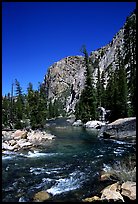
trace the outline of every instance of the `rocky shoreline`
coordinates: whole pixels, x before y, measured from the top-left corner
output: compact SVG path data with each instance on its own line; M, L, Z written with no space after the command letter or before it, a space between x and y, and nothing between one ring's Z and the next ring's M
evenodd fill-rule
M8 130L2 130L2 150L5 151L3 150L15 151L19 151L23 149L28 149L32 147L35 147L42 146L47 143L55 139L55 136L45 132L46 131L35 130L37 131L29 130L30 131L24 130L12 130L6 131Z
M88 129L92 128L93 129L99 129L98 137L100 138L107 139L127 140L128 141L135 144L136 142L136 117L130 117L126 118L121 118L111 123L108 123L95 120L91 121L89 121L85 124L83 124L81 120L79 120L75 121L72 125L78 127L78 126L82 126Z
M116 175L111 172L106 171L102 171L100 177L100 182L110 181L110 186L109 184L99 192L97 194L87 198L82 199L82 202L105 201L113 201L113 202L117 201L121 202L132 201L136 201L136 182L130 179L124 181L120 181L116 176ZM43 146L47 144L56 138L56 136L50 134L44 131L36 130L2 130L2 151L15 151L13 152L20 151L25 149L29 150L32 148L36 149ZM90 121L86 123L83 127L88 128L100 129L98 136L104 139L115 139L120 140L118 139L128 140L135 144L136 140L136 118L135 117L131 118L127 118L119 119L111 123L107 124L102 123L98 121ZM33 198L33 202L41 202L50 201L51 195L46 191L40 191L35 194ZM135 176L136 172L136 166L134 165L131 173ZM83 125L80 120L72 126L78 126ZM128 170L122 170L123 171L130 171Z

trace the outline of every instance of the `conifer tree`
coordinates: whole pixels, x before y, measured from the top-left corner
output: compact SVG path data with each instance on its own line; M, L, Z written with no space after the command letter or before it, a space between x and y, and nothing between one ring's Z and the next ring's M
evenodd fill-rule
M102 107L106 107L106 97L105 84L105 74L104 69L101 74L101 105Z
M24 119L24 106L25 108L24 103L24 97L23 93L22 88L20 85L19 81L16 79L15 78L16 91L15 89L16 93L16 97L15 110L15 128L23 128L22 120Z
M3 97L2 98L2 123L3 127L9 127L10 125L11 120L10 119L10 110L11 106L10 93L9 93Z
M92 63L91 63L86 49L84 45L82 48L82 51L84 55L84 59L86 67L86 72L85 74L86 76L84 90L82 90L79 101L76 105L75 109L75 113L76 119L81 119L83 123L86 123L87 121L96 119L96 100L94 84L93 79L92 73L93 75L93 70Z

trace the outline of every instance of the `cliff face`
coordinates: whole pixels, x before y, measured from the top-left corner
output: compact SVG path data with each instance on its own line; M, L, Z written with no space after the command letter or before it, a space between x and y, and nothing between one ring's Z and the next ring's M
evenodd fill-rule
M86 69L85 65L84 58L83 56L69 56L55 63L51 66L49 67L48 72L45 76L44 78L44 82L46 86L48 99L52 98L52 101L59 99L64 105L65 112L72 113L74 112L75 105L79 98L79 96L81 92L84 87L85 78L85 74L84 74ZM126 23L125 24L114 37L110 43L103 47L95 51L91 52L90 57L91 60L94 68L94 72L93 75L96 82L98 66L100 70L101 73L104 69L105 75L105 79L107 82L110 65L111 67L112 65L113 70L115 70L118 64L118 51L120 54L121 58L125 59L124 38L124 30ZM137 15L133 14L129 17L132 21L136 21L136 16ZM128 65L126 62L125 66L127 69Z

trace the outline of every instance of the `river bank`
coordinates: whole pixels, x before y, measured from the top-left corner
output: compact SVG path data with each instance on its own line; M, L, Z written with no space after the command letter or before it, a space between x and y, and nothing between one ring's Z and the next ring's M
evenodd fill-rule
M119 167L119 165L122 160L127 162L129 157L133 154L135 154L135 145L126 140L122 141L111 139L105 139L101 137L98 137L99 130L89 128L66 126L60 124L47 127L46 131L28 131L27 133L18 131L14 131L5 137L3 135L3 142L7 141L9 142L13 137L17 142L24 139L22 137L28 137L27 142L34 143L29 139L31 134L35 138L40 138L35 136L39 133L42 137L47 134L55 136L51 139L45 139L40 142L39 140L35 140L39 145L34 146L32 145L13 150L4 150L2 160L2 172L3 184L2 188L3 194L3 202L36 202L41 197L43 203L46 200L50 202L89 202L94 195L101 199L102 194L101 192L104 188L117 182L119 180L113 181L113 175L109 174L109 169L112 170L115 163ZM19 132L23 135L19 138ZM120 169L116 169L117 173ZM12 134L12 137L9 135Z

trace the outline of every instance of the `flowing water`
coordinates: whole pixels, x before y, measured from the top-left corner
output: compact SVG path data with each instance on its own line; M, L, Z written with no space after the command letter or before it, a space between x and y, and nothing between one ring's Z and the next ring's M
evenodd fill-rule
M97 130L86 130L80 127L72 127L68 126L60 128L55 127L49 128L49 132L57 136L56 138L41 148L33 150L33 149L23 151L19 153L5 151L2 157L2 192L3 202L31 202L34 194L40 191L47 191L51 196L50 202L60 202L72 201L75 202L80 201L84 198L95 195L100 188L102 189L101 182L99 181L100 173L103 168L107 168L115 162L136 151L135 150L134 146L128 143L121 141L97 139Z

